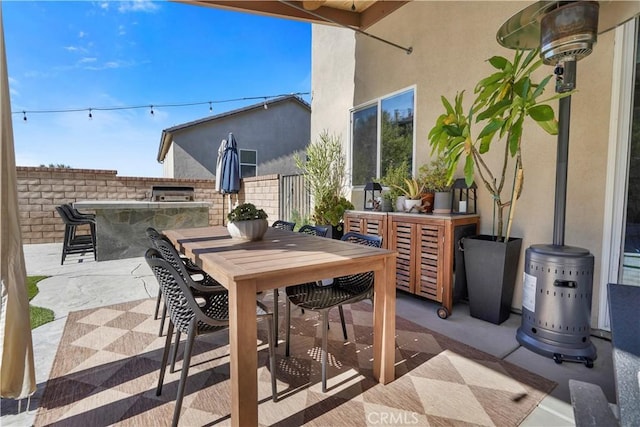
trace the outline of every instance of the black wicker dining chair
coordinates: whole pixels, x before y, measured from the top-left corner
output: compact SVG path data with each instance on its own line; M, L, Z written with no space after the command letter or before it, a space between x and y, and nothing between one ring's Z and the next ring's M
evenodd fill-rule
M298 232L307 234L314 235L321 237L326 237L326 236L328 232L328 227L316 226L305 224L298 230Z
M154 248L158 249L169 262L173 262L179 259L185 265L183 270L177 263L173 266L179 271L187 275L197 283L206 286L216 286L222 288L220 284L212 278L198 266L192 262L189 258L178 253L174 246L166 236L153 227L148 227L145 232L151 243ZM162 296L161 288L159 289L156 301L156 305L154 313L154 318L156 321L159 317L159 312ZM159 337L164 329L164 320L166 316L166 307L161 319ZM169 244L160 248L157 243L159 240L163 240Z
M347 334L342 306L373 298L374 272L368 272L334 278L332 284L324 286L316 282L307 283L286 287L287 302L285 315L286 319L286 332L285 355L289 357L290 349L291 304L307 310L319 312L322 316L322 350L321 354L322 372L322 390L326 393L326 371L328 344L328 313L333 307L338 307L340 313L345 341L347 338ZM365 235L354 232L347 232L341 240L369 246L381 247L382 238L378 236Z
M200 296L215 292L228 293L227 289L205 272L199 269L203 278L200 280L194 280L192 276L192 270L188 269L185 263L183 262L173 244L166 236L162 235L161 238L155 241L155 248L161 253L163 258L172 265L175 270L180 274L196 296ZM172 356L170 370L172 374L175 370L175 364L180 343L181 335L181 331L177 329L174 350ZM162 314L159 336L162 336L163 326L167 311L166 300ZM161 288L158 295L163 293Z
M275 220L271 226L271 227L284 230L293 231L295 227L295 222L291 222L280 220Z
M182 275L169 262L165 260L157 249L151 248L145 252L145 259L153 272L163 293L170 317L169 330L165 343L156 393L157 397L161 394L168 358L173 330L184 332L187 336L181 374L178 386L172 426L177 426L181 411L187 377L190 365L194 341L197 336L213 333L228 329L229 325L229 295L225 292L214 292L206 294L199 294L197 298L205 300L203 304L198 303L192 289L187 283ZM273 317L262 303L257 302L256 312L257 318L267 320L268 340L273 402L277 401L277 393L275 373L275 352L273 340Z

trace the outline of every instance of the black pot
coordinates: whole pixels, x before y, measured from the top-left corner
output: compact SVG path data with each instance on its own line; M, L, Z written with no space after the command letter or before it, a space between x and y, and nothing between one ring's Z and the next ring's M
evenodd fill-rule
M327 237L334 239L340 240L342 237L344 233L344 223L340 223L336 225L327 225L325 226L329 228L328 229Z
M471 316L496 324L502 323L509 317L511 308L522 244L522 238L510 238L508 242L496 242L493 236L485 235L479 235L464 238L462 242L464 250L464 261L466 273L469 303Z

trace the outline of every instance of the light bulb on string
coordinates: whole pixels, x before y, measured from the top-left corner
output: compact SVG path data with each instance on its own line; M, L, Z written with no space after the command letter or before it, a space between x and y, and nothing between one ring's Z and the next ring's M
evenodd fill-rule
M150 113L153 117L154 114L153 105L150 105Z
M213 102L209 102L209 111L212 112L213 112L212 103Z
M266 111L268 108L268 106L266 100L267 102L267 98L265 98L264 101L263 107Z
M93 117L92 114L92 109L89 109L88 119L89 117L90 121Z
M356 0L353 0L352 3L351 10L354 11L356 10L355 1Z
M27 120L26 112L24 110L23 112L23 121L26 122Z

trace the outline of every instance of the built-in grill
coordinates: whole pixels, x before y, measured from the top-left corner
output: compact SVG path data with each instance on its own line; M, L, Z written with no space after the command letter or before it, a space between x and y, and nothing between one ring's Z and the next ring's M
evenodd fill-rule
M174 202L195 201L195 194L194 187L186 186L153 186L151 193L151 201L156 202Z

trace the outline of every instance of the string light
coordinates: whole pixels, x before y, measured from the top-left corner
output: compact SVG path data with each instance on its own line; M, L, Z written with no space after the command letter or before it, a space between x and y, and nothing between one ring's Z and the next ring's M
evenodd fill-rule
M23 121L27 122L27 114L48 114L59 113L88 112L89 119L93 118L92 111L106 111L127 110L149 108L151 115L154 115L154 108L167 108L186 107L202 105L209 105L209 111L213 112L213 104L218 104L263 99L263 109L268 109L267 100L288 96L297 96L308 95L310 92L295 92L297 93L282 94L263 96L258 96L209 101L185 103L157 104L135 105L126 106L96 107L73 108L65 109L22 110L20 111L12 111L12 114L23 114Z

